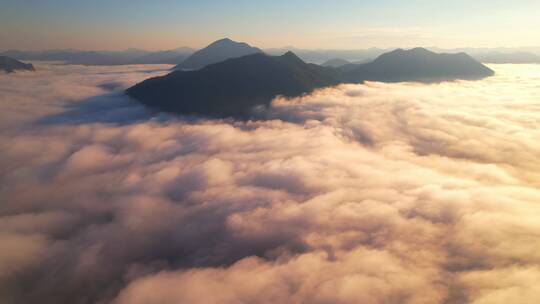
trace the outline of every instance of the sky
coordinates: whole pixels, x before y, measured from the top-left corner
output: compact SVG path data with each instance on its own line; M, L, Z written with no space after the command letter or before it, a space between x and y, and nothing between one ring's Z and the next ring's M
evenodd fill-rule
M133 0L96 0L92 1L74 0L0 0L0 50L15 49L32 50L58 48L72 48L92 50L118 50L133 47L152 50L169 49L186 46L200 48L215 40L226 37L236 40L245 41L262 48L293 46L301 48L342 49L430 46L449 48L472 47L516 47L537 46L540 39L540 20L537 16L540 9L540 2L535 0L478 0L474 1L458 0L449 1L429 0L380 0L374 1L330 0L216 1L202 0L190 1L157 0L153 1Z

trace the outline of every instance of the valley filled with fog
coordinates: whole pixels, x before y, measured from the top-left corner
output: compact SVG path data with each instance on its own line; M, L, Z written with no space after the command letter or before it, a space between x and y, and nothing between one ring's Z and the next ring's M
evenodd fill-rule
M262 120L206 119L162 113L148 109L123 94L125 89L145 79L169 73L170 65L81 66L37 63L35 73L0 74L0 287L0 302L63 303L76 296L81 302L126 304L163 303L535 303L540 299L540 65L490 65L497 75L478 81L460 81L431 84L370 82L326 88L296 99L276 98Z

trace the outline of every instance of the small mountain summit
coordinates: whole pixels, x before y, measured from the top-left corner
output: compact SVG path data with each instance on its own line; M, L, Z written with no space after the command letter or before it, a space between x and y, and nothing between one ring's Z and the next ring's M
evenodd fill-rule
M183 62L174 67L174 70L197 70L211 64L220 62L228 59L235 58L262 52L259 48L254 47L242 42L236 42L228 38L224 38L214 42L202 49L194 53Z
M494 72L465 53L449 54L443 53L439 54L428 50L424 48L416 48L408 50L399 49L383 54L373 61L344 71L344 81L350 82L377 81L390 82L409 81L432 82L462 79L469 80L474 80L492 76Z
M232 44L242 44L247 45L247 43L237 42L236 42L229 38L223 38L218 40L217 40L211 43L208 47L217 46L224 46Z
M284 54L280 56L281 60L288 62L292 64L299 64L301 65L306 63L301 59L294 53L291 51L289 51Z
M7 73L11 73L16 71L17 70L35 71L33 64L27 64L7 56L0 56L0 70L2 70Z

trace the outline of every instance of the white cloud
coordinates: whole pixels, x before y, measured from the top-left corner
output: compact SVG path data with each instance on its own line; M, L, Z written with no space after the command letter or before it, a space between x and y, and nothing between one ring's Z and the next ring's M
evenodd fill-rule
M5 245L0 258L0 295L5 303L38 302L195 303L221 302L298 303L462 302L486 303L504 299L536 300L540 242L536 239L540 220L540 146L538 97L540 70L535 66L494 66L499 75L483 81L444 83L434 85L369 83L365 85L345 85L293 100L277 99L267 121L196 120L149 112L102 83L119 82L119 90L147 77L164 73L163 69L145 72L143 67L90 67L37 65L41 72L0 76L0 197L0 239Z

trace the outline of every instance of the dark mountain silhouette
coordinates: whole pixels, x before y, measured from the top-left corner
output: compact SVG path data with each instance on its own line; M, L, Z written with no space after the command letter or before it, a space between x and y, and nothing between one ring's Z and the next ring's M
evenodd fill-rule
M236 42L226 38L214 42L206 47L196 52L186 59L186 60L174 67L175 70L195 70L200 69L208 65L226 60L227 59L236 58L257 53L263 53L260 49L251 46L245 43Z
M435 81L465 79L477 79L493 75L493 71L465 54L438 54L418 48L406 51L398 50L379 56L375 61L364 64L350 64L337 68L325 67L313 64L307 64L291 52L275 57L260 53L233 59L210 65L200 70L188 71L175 71L165 76L149 79L128 89L127 94L149 106L162 110L184 114L196 114L215 117L245 117L250 115L254 107L270 105L272 99L278 95L293 97L308 93L318 88L349 82L358 83L368 80L393 82L398 81Z
M129 49L121 51L85 51L69 49L38 51L27 51L11 50L1 53L0 55L8 56L20 60L47 61L61 61L70 64L93 65L113 65L136 64L176 64L184 60L193 53L193 50L188 48L180 48L175 50L163 51L149 51L134 49Z
M481 62L485 63L506 64L540 64L540 56L532 53L526 52L515 52L511 53L493 52L489 52L487 53L483 53L474 55L474 58Z
M5 56L0 56L0 70L2 70L7 73L11 73L17 70L22 70L33 71L35 70L32 64L27 64L12 58Z
M350 64L352 63L348 61L343 59L337 58L333 58L335 59L331 59L323 63L322 66L327 67L339 67Z
M232 59L210 65L200 70L192 71L175 71L165 76L148 79L127 90L128 95L139 100L146 105L163 110L186 114L197 114L215 117L240 117L249 115L253 108L260 105L268 106L273 98L278 95L289 96L298 96L312 91L317 88L339 84L339 80L334 76L332 71L320 66L305 63L291 52L275 57L260 53Z
M469 80L479 79L494 75L493 71L480 63L465 53L449 54L441 54L435 53L423 48L417 48L408 50L398 49L388 53L383 54L373 61L353 68L349 66L343 72L342 81L349 82L359 83L367 80L372 81L395 82L408 81L433 82L462 79Z

